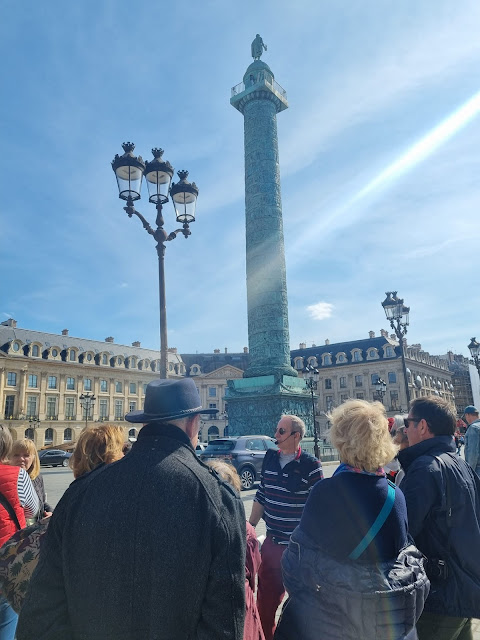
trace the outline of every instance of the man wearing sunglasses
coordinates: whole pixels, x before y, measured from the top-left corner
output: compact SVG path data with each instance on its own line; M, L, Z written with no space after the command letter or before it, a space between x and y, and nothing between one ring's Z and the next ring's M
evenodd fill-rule
M431 589L422 614L417 624L418 640L468 640L472 639L471 618L480 618L480 480L466 462L457 456L453 435L456 427L456 410L445 400L436 396L420 397L412 402L408 416L404 421L409 447L399 452L398 459L406 474L400 485L405 496L408 512L409 530L417 546L427 559L426 570L431 582Z
M256 494L249 522L255 527L263 516L266 524L267 536L261 548L262 561L258 575L257 604L264 633L266 640L271 640L275 631L275 615L285 593L281 569L281 558L288 544L290 536L300 521L302 513L310 491L314 484L323 478L321 462L309 454L301 450L300 442L305 433L305 424L299 417L291 415L283 415L280 420L275 431L276 444L279 450L270 450L266 453L263 464L260 485Z

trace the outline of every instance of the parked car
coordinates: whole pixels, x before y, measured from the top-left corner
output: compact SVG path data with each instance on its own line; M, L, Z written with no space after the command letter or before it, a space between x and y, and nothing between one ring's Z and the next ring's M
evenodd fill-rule
M69 463L69 458L73 455L69 452L62 450L50 449L39 451L40 466L54 466L52 467L62 466L67 467Z
M234 466L240 477L242 489L246 490L251 489L255 481L259 480L263 462L267 449L278 449L273 439L267 436L253 435L250 436L241 436L215 439L210 442L204 452L200 453L200 459L205 462L213 458L218 458L230 463Z
M196 448L196 452L197 456L201 456L199 455L207 448L208 444L209 443L197 442Z

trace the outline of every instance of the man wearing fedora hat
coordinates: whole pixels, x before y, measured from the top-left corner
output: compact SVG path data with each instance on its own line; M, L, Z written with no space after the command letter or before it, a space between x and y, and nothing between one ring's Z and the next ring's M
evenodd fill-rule
M189 638L242 640L243 634L244 600L245 516L240 496L209 468L199 461L194 450L198 436L200 413L213 413L217 410L202 409L198 392L192 378L153 381L147 387L143 411L129 412L125 420L144 424L129 454L119 461L96 470L74 481L57 506L41 551L38 569L32 578L17 627L17 640L45 640L83 638L91 640L185 640Z

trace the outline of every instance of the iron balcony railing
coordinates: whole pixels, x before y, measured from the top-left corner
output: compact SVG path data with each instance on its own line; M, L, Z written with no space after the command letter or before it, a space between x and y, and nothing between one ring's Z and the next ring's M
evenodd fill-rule
M247 87L250 88L258 84L259 85L265 84L269 86L286 100L287 96L286 90L273 79L271 79L267 76L264 76L263 78L255 82L253 82ZM231 96L232 98L246 90L246 86L243 81L235 86L231 90Z

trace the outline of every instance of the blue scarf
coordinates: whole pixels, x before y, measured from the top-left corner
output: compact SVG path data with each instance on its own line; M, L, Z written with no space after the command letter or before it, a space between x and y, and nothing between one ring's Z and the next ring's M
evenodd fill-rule
M345 463L341 463L335 471L333 475L334 476L340 473L349 472L367 475L385 477L386 475L384 469L380 467L374 472L369 472L363 469L354 467Z

